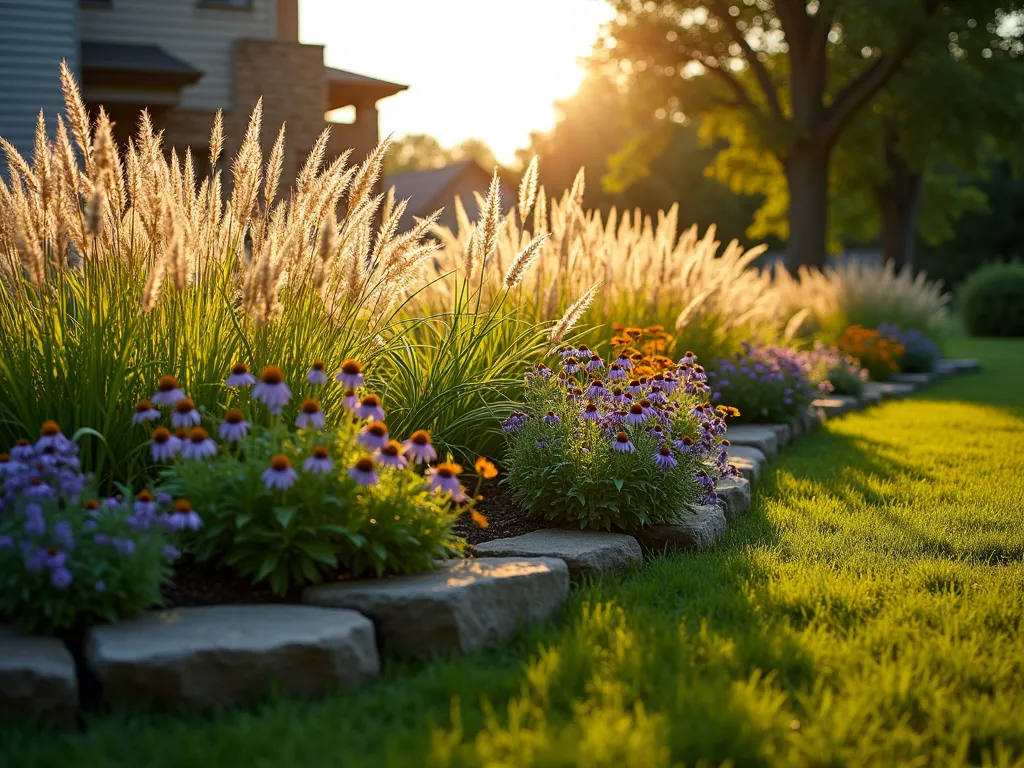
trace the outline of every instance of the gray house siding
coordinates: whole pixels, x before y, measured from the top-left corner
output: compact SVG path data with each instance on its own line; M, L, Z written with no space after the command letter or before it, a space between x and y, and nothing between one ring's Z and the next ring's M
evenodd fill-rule
M14 144L27 159L33 147L36 116L43 109L51 135L57 113L63 110L63 101L59 78L59 62L66 58L74 71L78 71L78 38L77 29L79 0L0 0L0 135ZM0 162L0 167L6 168L6 162Z

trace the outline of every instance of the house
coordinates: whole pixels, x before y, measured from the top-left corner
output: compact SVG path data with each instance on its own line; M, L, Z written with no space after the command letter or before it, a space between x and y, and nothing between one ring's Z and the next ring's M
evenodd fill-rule
M455 232L458 228L454 204L455 196L459 197L471 221L476 221L478 211L474 191L486 197L492 176L476 160L468 159L438 168L394 174L385 178L385 188L394 187L396 200L408 199L409 203L400 223L400 229L407 229L414 224L414 217L425 217L439 208L443 208L439 223ZM503 208L507 209L509 202L514 200L514 190L502 179L500 185Z
M378 142L377 101L404 90L406 86L324 66L323 46L303 44L298 39L298 0L3 0L0 4L0 133L24 153L31 152L36 117L41 107L52 121L63 105L58 76L58 63L65 58L76 73L90 111L102 104L116 123L115 135L121 142L134 132L140 110L148 109L158 130L164 130L166 146L192 146L201 173L215 111L224 109L225 153L229 158L239 147L250 113L259 98L263 98L263 140L265 152L270 150L282 121L287 123L283 179L292 179L310 147L328 123L327 113L347 106L356 109L353 122L333 124L327 160L351 147L359 160Z

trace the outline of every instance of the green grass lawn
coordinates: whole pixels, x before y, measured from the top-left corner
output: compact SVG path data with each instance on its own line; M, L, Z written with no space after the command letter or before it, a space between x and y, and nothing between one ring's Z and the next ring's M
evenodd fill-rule
M380 682L314 702L270 698L241 711L185 716L118 713L92 716L84 733L16 728L0 731L0 766L519 766L660 766L725 762L741 765L905 764L1024 764L1024 342L964 340L951 353L982 358L985 372L939 383L912 398L841 418L787 449L766 474L755 508L714 551L658 559L630 576L576 589L562 618L498 650L419 666L388 659Z

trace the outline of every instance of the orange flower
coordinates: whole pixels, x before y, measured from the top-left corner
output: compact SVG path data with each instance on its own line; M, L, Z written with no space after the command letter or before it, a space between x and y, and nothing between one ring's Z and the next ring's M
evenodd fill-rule
M497 467L490 461L483 456L477 458L475 465L475 470L477 474L486 480L490 480L497 476L498 472Z
M481 513L474 509L471 512L471 517L474 522L481 528L486 529L489 525L487 518Z

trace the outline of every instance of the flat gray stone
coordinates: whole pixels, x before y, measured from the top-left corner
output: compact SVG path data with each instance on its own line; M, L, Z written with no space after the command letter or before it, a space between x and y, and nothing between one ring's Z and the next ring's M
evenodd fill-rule
M748 512L751 506L751 482L743 477L723 477L718 480L716 491L719 499L724 505L725 514L728 519L744 515Z
M51 637L22 635L9 627L0 625L0 713L5 717L23 717L65 722L73 721L78 709L78 691L75 664L73 658L61 640Z
M826 397L817 399L812 402L812 406L827 418L833 418L848 412L855 410L859 410L861 406L860 400L852 396L842 396L830 395Z
M882 395L879 390L865 386L865 387L858 399L860 403L861 407L867 407L879 403L882 399Z
M759 449L746 446L732 446L728 448L729 464L735 467L752 486L756 486L759 482L762 470L767 463L766 457Z
M380 666L372 622L356 612L295 605L228 605L174 609L149 613L141 617L90 629L86 638L86 661L101 683L105 699L122 702L159 702L203 707L238 701L266 691L272 684L287 694L318 695L336 688L360 683L379 674Z
M981 365L979 360L975 359L947 359L943 361L954 366L959 373L977 372L981 372Z
M897 373L893 375L892 382L897 383L904 383L913 384L919 386L924 386L933 382L936 377L934 373L926 372L918 373Z
M934 372L937 377L942 378L949 378L958 375L960 372L954 360L940 359L937 364Z
M740 425L729 425L725 436L733 446L744 446L757 448L770 458L774 458L778 452L778 440L775 431L771 425L740 424Z
M499 539L474 546L475 554L484 557L550 557L562 559L568 567L571 580L579 580L585 576L598 577L622 571L642 562L642 550L634 537L626 534L585 530L539 530L519 536Z
M723 506L715 505L697 506L692 513L686 513L679 522L653 525L643 529L638 535L639 540L647 549L658 552L709 548L727 532L727 524Z
M891 382L867 382L865 385L865 392L877 393L882 399L896 399L906 397L916 392L917 386L911 383Z
M763 426L774 431L776 436L777 444L779 449L787 445L791 440L793 436L793 432L791 426L785 423L764 424Z
M544 558L485 558L443 561L438 570L429 573L375 580L361 580L308 587L303 594L304 603L356 610L373 619L381 647L423 657L450 650L465 652L497 642L514 634L521 625L546 619L562 608L569 594L569 570L563 559Z

